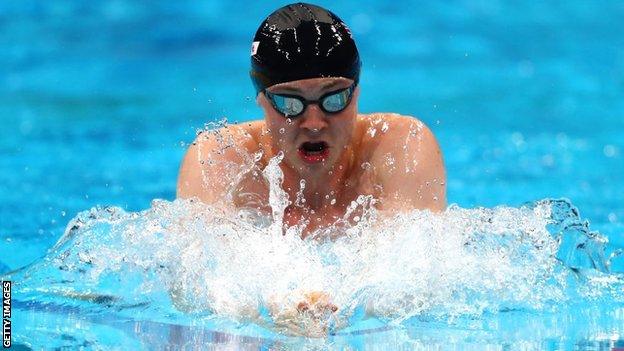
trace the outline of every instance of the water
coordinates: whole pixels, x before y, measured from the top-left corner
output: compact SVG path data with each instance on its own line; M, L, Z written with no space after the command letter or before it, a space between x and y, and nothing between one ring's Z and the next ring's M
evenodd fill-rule
M260 20L281 3L252 4L243 12L233 4L215 2L196 4L109 2L25 1L0 5L1 78L0 131L0 268L5 272L35 263L13 279L32 290L15 292L23 300L14 314L14 342L28 345L148 348L163 345L241 345L253 348L267 347L440 348L608 349L622 344L621 286L617 281L623 265L616 256L605 274L610 254L624 245L622 101L623 73L622 4L612 1L593 4L578 1L538 3L466 2L404 6L400 3L364 2L358 5L319 3L331 8L351 25L363 58L360 107L363 112L390 111L419 116L435 133L444 152L448 175L449 202L459 204L438 221L420 212L386 225L397 237L387 238L389 230L365 229L333 245L295 241L293 235L270 241L271 225L255 233L243 220L214 229L209 221L194 229L166 231L172 218L188 218L189 204L173 203L177 168L186 144L205 123L226 117L233 122L261 117L247 74L249 41ZM328 288L343 307L355 304L346 329L334 328L337 336L306 340L244 323L243 306L256 306L258 312L269 295L262 283L275 276L278 266L313 277L308 280L286 276L278 292L293 281L305 288ZM251 261L258 266L256 280L244 279L245 287L221 296L190 301L197 314L180 314L169 301L166 286L175 278L202 292L211 287L190 284L198 273L234 286L243 274L232 265ZM569 198L582 215L578 221L566 204L554 217L570 226L559 245L558 227L543 226L549 215L533 211L548 198ZM174 248L184 248L193 239L206 246L206 257L191 250L189 260L200 259L206 269L169 272ZM52 248L78 214L97 205L119 207L114 210L98 210L62 245ZM383 239L386 244L366 245L370 266L351 254L361 241ZM482 218L495 218L508 227L506 235L498 235L493 226L474 230ZM376 317L364 320L356 305L379 300ZM238 238L227 244L203 237L201 227ZM260 259L273 244L282 249L281 260ZM335 286L339 272L350 272L353 279L342 290ZM217 254L218 247L240 253L245 261ZM363 267L377 267L395 275L365 274ZM285 266L295 254L310 266ZM517 260L505 262L496 247L503 247ZM421 267L434 267L449 275L448 280L430 276L434 270ZM92 292L93 301L76 300L76 293ZM93 251L120 248L106 259ZM334 257L354 258L336 266L328 263ZM58 268L62 262L76 265L69 272ZM79 259L80 254L95 261L91 267ZM485 245L459 245L470 238ZM532 246L536 237L546 241L543 247ZM166 240L175 232L187 239ZM143 243L161 256L141 250ZM59 262L63 248L71 254ZM413 223L428 223L429 232ZM414 294L408 304L399 298ZM58 297L65 287L70 296ZM465 296L447 296L465 290ZM229 290L213 288L215 294Z
M536 320L514 337L530 345L541 345L545 340L530 338L534 325L563 324L571 318L600 323L582 327L591 337L620 334L623 321L624 255L605 246L609 239L590 229L567 200L542 200L530 206L464 209L454 205L442 214L414 211L389 218L378 218L370 198L361 197L351 205L361 208L361 217L355 226L337 226L311 234L310 239L301 240L302 226L282 227L282 218L288 197L281 188L280 154L270 161L263 173L271 185L272 218L259 219L244 210L237 217L222 208L185 200L155 200L147 211L129 212L114 207L90 209L70 221L62 238L43 260L7 276L15 282L17 305L28 315L59 311L83 322L86 316L116 313L107 322L129 321L142 328L164 320L166 329L175 325L186 332L197 327L255 337L254 342L266 346L287 337L285 347L311 346L321 340L291 339L296 336L326 338L333 335L341 344L353 346L357 341L349 336L389 329L402 335L421 325L439 328L466 344L475 336L456 332L465 328L487 333L490 328L504 336L531 316ZM335 313L296 314L295 307L311 292L323 292L339 310ZM199 347L208 341L194 339L184 341ZM428 330L423 339L440 340ZM17 334L17 339L30 339L26 334ZM105 346L95 340L93 346ZM234 343L246 342L233 338Z

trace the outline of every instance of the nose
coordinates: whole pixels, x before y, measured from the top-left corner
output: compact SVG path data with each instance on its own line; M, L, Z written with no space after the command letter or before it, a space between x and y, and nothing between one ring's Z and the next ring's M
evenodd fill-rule
M313 132L318 132L327 127L328 124L325 118L325 114L319 107L317 104L310 104L307 108L302 117L302 120L300 124L301 128L309 130Z

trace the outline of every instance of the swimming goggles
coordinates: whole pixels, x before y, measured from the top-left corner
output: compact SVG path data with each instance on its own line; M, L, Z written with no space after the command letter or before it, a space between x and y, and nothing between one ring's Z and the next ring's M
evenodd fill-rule
M286 94L273 94L266 90L264 91L265 95L271 102L274 108L283 115L289 118L297 117L303 113L308 105L317 103L321 110L327 113L337 113L345 109L349 104L356 86L358 82L354 82L352 85L346 88L329 92L320 97L318 100L307 100L301 96Z

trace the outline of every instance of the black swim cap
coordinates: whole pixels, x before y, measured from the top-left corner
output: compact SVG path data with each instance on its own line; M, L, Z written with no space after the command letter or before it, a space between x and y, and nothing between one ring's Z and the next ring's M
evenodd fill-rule
M251 69L250 74L257 93L275 84L302 79L325 77L343 77L358 81L361 64L356 46L349 29L336 15L323 8L314 5L302 3L297 3L282 7L271 14L263 21L255 35L251 52Z

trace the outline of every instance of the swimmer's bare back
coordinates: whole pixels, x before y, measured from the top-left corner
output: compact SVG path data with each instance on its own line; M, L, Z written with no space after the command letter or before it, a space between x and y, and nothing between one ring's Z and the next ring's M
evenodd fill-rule
M327 182L314 193L304 193L308 199L307 204L294 205L301 179L305 178L310 184L314 182L314 175L305 175L305 170L293 171L283 161L280 165L284 174L283 187L292 203L287 209L286 221L291 217L295 223L302 214L307 214L313 224L319 218L328 223L343 215L348 205L360 195L373 195L378 209L392 213L414 209L427 209L441 212L446 206L446 177L441 152L437 142L430 130L416 118L386 113L378 113L367 115L358 115L353 135L346 152L351 151L342 183ZM261 171L276 154L264 121L253 121L225 127L219 130L201 133L189 148L182 163L178 180L177 193L178 198L196 198L206 203L229 207L252 207L270 213L268 202L269 189ZM314 201L315 196L327 197L330 193L333 201ZM256 153L260 158L254 160Z

